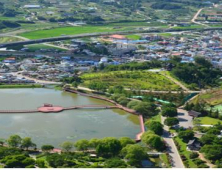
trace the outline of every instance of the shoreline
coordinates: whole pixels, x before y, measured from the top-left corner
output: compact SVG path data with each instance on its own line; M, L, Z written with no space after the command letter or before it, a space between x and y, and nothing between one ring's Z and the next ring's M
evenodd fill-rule
M141 141L141 137L145 131L144 120L143 116L137 113L136 112L135 110L131 109L130 109L119 104L112 100L108 99L104 97L98 96L93 94L91 95L92 94L83 93L73 89L67 88L62 89L67 92L73 93L84 96L93 98L101 100L112 103L113 104L119 109L123 110L131 114L136 115L139 117L140 126L141 132L139 132L136 136L135 140L137 141L135 142L139 142Z

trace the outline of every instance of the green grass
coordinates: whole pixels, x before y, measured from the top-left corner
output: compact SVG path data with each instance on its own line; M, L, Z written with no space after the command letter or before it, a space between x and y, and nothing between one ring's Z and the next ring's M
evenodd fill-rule
M0 37L0 43L6 43L18 41L23 41L21 39L13 37Z
M64 49L62 49L58 47L59 48L55 47L49 46L42 44L35 44L33 45L29 45L25 46L30 50L28 51L36 51L42 49L49 50L50 49L54 49L60 51L67 51Z
M180 148L179 153L181 154L179 155L184 155L187 159L187 163L189 166L189 168L197 168L196 164L192 161L189 157L191 153L190 151L187 151L186 146L187 148L186 143L183 142L179 137L175 137L174 140L179 144Z
M127 35L126 38L133 40L138 40L142 37L139 35Z
M151 121L157 121L161 123L161 114L159 112L159 114L150 118Z
M182 29L180 30L187 29L193 29L204 28L204 26L200 25L189 25L191 26L185 26L183 27L179 26L171 28L173 29Z
M160 157L164 164L166 168L170 168L171 166L167 156L166 153L164 153L160 155Z
M64 27L45 30L41 30L28 32L20 34L20 36L22 36L31 39L36 39L45 38L56 37L64 35L75 35L87 33L107 32L113 32L118 31L131 30L137 27L131 26L127 27L123 27L115 29L114 27L108 26L83 26L79 27Z
M218 122L222 123L222 121L221 120L209 117L199 117L201 118L196 118L200 120L200 124L207 125L214 125L218 123Z
M36 84L13 84L11 85L7 84L5 85L0 85L0 89L11 88L40 88L43 86Z
M170 37L174 34L168 33L160 33L157 35L161 36L166 37Z
M145 71L111 71L113 72L109 72L89 73L84 74L80 77L82 78L84 82L82 85L88 87L89 87L89 84L96 81L105 84L108 88L116 85L120 85L126 88L138 90L168 90L166 91L173 90L178 90L181 88L173 82L169 80L164 76L158 73L149 72Z

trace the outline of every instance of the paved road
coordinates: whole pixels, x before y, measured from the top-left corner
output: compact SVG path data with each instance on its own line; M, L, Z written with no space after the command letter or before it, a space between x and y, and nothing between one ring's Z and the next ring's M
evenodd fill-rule
M164 132L162 136L163 138L166 142L168 146L168 152L170 156L172 159L173 164L172 167L175 168L184 168L184 166L181 158L174 142L168 131L169 131L169 130L168 126L166 126L164 125ZM161 116L161 121L163 125L164 123L163 123L165 119L165 118Z
M187 111L183 109L177 109L178 113L179 125L180 127L189 128L189 127L193 128L193 120L191 116L189 116L188 111Z
M35 83L47 85L59 85L63 83L59 82L55 82L51 81L40 80L33 78L27 77L29 76L24 76L20 74L17 74L21 72L15 72L17 73L10 73L14 76L18 76L16 77L21 78L23 77L27 79L28 80L34 80L35 82Z

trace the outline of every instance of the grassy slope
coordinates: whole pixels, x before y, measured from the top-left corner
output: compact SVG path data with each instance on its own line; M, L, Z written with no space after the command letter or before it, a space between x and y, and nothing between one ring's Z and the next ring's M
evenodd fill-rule
M25 47L29 48L30 51L34 51L42 49L55 49L59 51L65 51L67 50L55 47L49 46L42 44L37 44L33 45L29 45Z
M210 104L211 105L215 106L216 105L222 104L222 90L220 89L216 89L218 90L213 90L209 92L199 95L198 100L202 101L202 100Z
M107 88L109 86L121 85L125 87L126 88L140 89L147 90L178 90L179 86L175 84L166 78L164 76L157 73L150 72L144 71L113 71L115 72L101 73L91 73L85 74L80 77L82 77L84 81L83 85L87 87L92 81L101 82L107 84Z
M5 43L19 41L23 41L21 39L13 37L0 37L0 43Z

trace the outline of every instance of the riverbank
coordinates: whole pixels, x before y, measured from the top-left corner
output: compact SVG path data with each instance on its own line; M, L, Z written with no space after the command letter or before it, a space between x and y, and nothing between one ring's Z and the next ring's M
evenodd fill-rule
M0 89L15 88L42 88L43 86L39 84L2 84L1 86L0 84Z

